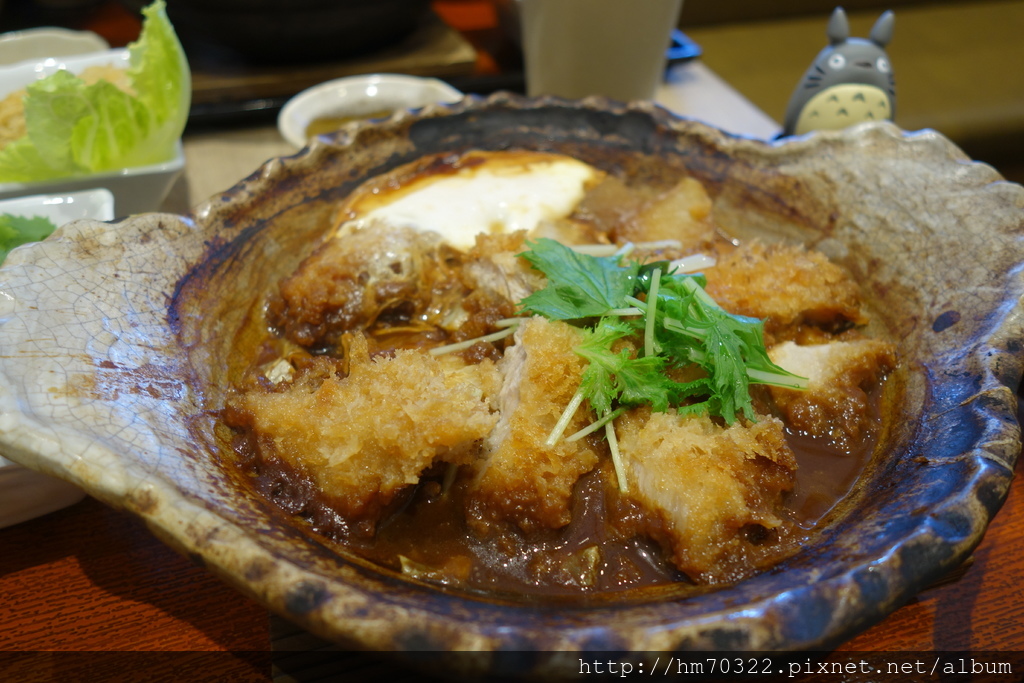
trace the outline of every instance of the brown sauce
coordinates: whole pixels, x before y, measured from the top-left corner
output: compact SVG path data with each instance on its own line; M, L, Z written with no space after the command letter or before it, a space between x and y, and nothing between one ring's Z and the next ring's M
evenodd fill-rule
M790 433L787 438L796 455L799 465L796 474L796 486L787 503L787 507L792 510L796 524L803 529L811 529L844 497L852 490L874 448L875 439L863 444L855 453L848 455L817 439Z
M390 110L381 110L360 115L346 116L334 116L320 117L315 119L309 123L305 131L306 138L310 139L318 135L334 132L341 128L345 124L355 121L382 118L391 114Z
M601 467L582 478L576 486L572 522L563 529L526 536L517 530L497 526L486 539L474 534L466 522L464 496L467 482L458 480L443 494L444 471L430 473L392 508L377 527L351 526L334 513L324 494L283 463L264 458L245 434L236 434L235 451L257 490L280 508L303 519L317 533L372 562L422 580L464 590L518 599L599 597L672 585L675 593L703 590L671 565L655 542L637 535L625 537L606 521L611 514L625 514L608 499L602 479L611 474ZM780 560L850 491L874 450L875 438L867 439L850 455L822 440L788 432L787 437L799 463L795 488L785 505L799 537L777 540L769 554Z

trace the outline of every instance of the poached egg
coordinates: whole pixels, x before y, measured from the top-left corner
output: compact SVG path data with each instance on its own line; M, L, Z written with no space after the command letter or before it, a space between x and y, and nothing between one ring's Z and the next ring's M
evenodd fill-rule
M533 233L546 223L570 216L587 191L604 173L580 160L562 155L529 151L484 152L473 151L454 159L438 159L401 168L356 190L345 202L335 236L340 236L348 231L381 223L395 227L406 227L438 233L455 248L470 249L479 233L506 233L521 230Z

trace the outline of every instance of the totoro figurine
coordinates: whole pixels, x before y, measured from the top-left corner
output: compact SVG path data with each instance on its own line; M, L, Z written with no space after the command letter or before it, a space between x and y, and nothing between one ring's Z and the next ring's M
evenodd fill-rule
M850 37L848 20L843 8L836 7L826 28L830 44L819 53L792 95L786 113L782 135L799 135L815 130L840 129L853 124L873 120L892 120L895 113L895 84L890 62L885 50L892 37L894 20L893 11L887 11L881 15L872 28L868 39Z

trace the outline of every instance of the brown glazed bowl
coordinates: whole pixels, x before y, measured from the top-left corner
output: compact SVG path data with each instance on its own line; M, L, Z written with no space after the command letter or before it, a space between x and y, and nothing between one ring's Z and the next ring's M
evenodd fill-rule
M1015 393L1021 378L1024 188L1004 181L988 166L972 162L937 132L905 133L887 122L772 142L733 137L697 122L677 118L651 104L529 99L500 94L350 126L291 157L275 159L189 215L141 214L113 224L75 221L46 242L14 252L0 273L0 453L19 463L71 481L101 500L140 516L159 537L255 599L321 637L355 648L404 652L421 663L511 676L558 672L568 653L647 652L678 650L787 651L830 648L881 619L967 559L1005 498L1020 445ZM336 547L258 496L234 467L216 418L232 373L248 362L259 295L296 266L326 227L333 205L363 180L426 154L473 149L526 148L564 152L596 165L651 177L684 168L707 186L718 222L734 235L812 244L849 269L864 285L877 325L900 343L901 363L884 404L890 420L873 459L850 495L828 515L802 550L781 565L736 585L685 597L669 589L584 604L529 604L470 595L405 579ZM457 650L477 650L474 658L457 658Z

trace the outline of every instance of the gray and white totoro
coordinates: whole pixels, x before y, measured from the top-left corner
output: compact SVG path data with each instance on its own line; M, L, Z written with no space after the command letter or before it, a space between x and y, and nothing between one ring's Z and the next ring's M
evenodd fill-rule
M895 83L890 62L885 48L892 39L894 16L892 11L887 11L880 16L871 30L868 39L850 37L847 17L842 7L836 7L829 21L827 31L830 44L819 53L799 83L788 104L782 135L799 135L815 130L834 130L865 121L876 120L892 120L895 113Z

